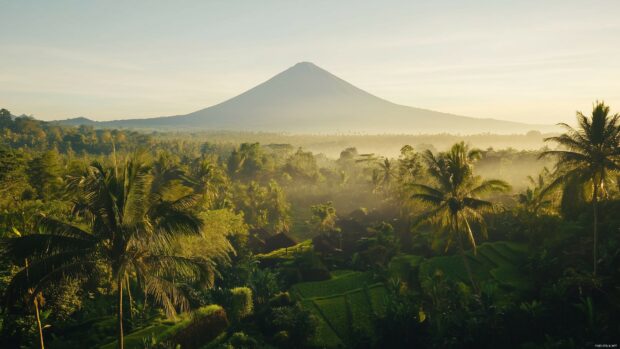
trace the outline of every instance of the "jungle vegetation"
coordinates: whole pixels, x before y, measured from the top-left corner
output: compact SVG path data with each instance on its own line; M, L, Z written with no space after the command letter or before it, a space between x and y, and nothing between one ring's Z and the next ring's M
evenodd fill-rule
M418 347L441 348L578 348L619 342L620 319L620 116L602 102L595 102L590 113L577 113L576 126L564 125L566 132L555 135L532 134L517 136L539 146L516 150L501 142L502 136L350 136L309 136L215 133L185 134L63 126L0 110L0 348L401 348ZM404 139L397 152L385 150Z

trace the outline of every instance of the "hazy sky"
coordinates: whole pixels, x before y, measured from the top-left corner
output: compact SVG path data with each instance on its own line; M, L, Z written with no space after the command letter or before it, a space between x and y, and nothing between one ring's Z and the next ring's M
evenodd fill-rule
M238 94L300 61L310 61L361 88L396 103L464 115L540 123L551 123L574 120L575 109L588 111L594 99L605 99L615 112L620 110L620 1L549 1L306 1L166 1L0 0L0 105L17 114L26 113L45 120L81 116L102 120L121 118L184 114L215 104Z

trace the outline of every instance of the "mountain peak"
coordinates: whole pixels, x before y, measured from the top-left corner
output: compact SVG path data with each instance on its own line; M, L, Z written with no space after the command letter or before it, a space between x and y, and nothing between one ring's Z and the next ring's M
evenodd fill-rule
M303 61L296 64L283 72L284 73L288 72L303 73L321 73L326 74L324 73L330 74L326 70L322 68L311 62L305 61Z
M486 132L505 133L521 132L540 128L524 124L496 120L471 118L394 104L371 94L353 85L311 62L302 61L243 93L219 104L184 115L136 120L128 120L101 123L102 126L111 125L129 127L160 127L258 131L316 133L326 132L401 133L478 133ZM90 120L73 120L74 123L88 124Z
M318 66L311 62L307 61L301 61L303 62L299 62L292 67L294 68L319 68Z

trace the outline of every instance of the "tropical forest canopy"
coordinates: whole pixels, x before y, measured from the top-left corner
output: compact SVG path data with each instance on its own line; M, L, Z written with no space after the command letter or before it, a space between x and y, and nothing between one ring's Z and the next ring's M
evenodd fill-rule
M576 124L557 134L489 135L304 135L228 132L153 132L48 123L0 109L0 272L1 309L0 348L407 348L411 347L456 348L472 347L571 348L618 343L620 327L620 116L598 101L590 112L577 113Z

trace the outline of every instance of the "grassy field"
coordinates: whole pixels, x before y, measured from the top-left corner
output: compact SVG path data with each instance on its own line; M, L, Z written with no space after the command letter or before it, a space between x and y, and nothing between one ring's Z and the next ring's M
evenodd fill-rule
M385 294L385 287L380 283L374 283L369 274L359 272L338 270L332 273L332 279L324 281L300 283L292 287L291 292L301 303L306 308L312 311L319 319L319 327L314 345L327 348L345 346L351 343L354 331L361 331L372 336L373 330L373 322L377 314L382 314L385 310L384 298Z

